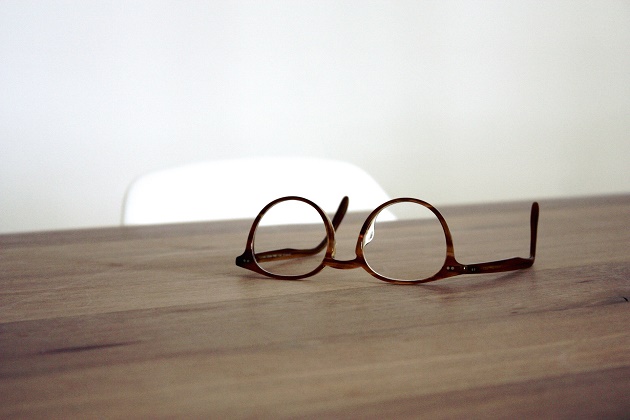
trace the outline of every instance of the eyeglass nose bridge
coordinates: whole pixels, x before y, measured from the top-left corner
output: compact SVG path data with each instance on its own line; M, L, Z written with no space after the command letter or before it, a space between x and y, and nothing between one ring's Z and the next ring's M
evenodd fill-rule
M348 260L338 260L331 256L326 256L324 259L322 265L337 269L349 269L360 268L363 266L361 261L359 257L355 257L354 259Z

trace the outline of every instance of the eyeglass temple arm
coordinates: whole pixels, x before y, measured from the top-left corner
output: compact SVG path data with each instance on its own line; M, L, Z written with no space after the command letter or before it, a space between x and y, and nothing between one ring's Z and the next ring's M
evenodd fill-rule
M326 236L316 247L309 249L300 249L286 248L278 250L267 251L255 254L257 260L264 260L269 261L295 258L317 254L327 247L328 239ZM349 201L349 199L346 195L341 201L332 220L332 224L335 231L337 230L347 212Z
M535 260L537 237L537 230L539 215L539 206L537 202L534 202L531 207L530 226L530 254L529 258L516 257L507 259L481 263L471 264L463 264L456 266L447 266L447 271L453 271L459 274L492 273L528 268L532 266Z

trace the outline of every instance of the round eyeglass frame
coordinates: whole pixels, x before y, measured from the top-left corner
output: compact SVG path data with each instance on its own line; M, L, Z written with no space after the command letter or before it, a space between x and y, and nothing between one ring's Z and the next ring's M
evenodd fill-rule
M349 269L361 267L373 276L383 281L395 284L413 284L424 283L464 274L476 274L509 271L531 267L535 260L535 256L539 207L537 202L532 203L530 221L531 228L530 249L530 258L515 257L496 261L472 264L462 264L456 260L452 236L446 220L434 206L422 200L408 197L396 198L383 203L370 213L363 224L358 237L355 249L355 258L351 260L335 260L335 232L347 211L349 200L347 196L343 198L332 220L328 216L319 206L310 200L297 196L287 196L272 201L263 208L254 221L249 233L244 253L236 258L236 265L272 278L284 280L298 280L313 276L323 270L327 266L339 269ZM377 272L368 264L364 254L365 236L380 213L386 208L395 204L406 202L413 203L423 206L432 212L438 219L445 235L446 251L443 265L435 274L427 278L404 280L388 277ZM264 252L256 254L254 250L255 237L258 226L266 213L277 204L290 200L300 201L313 207L321 217L326 231L326 238L316 247L310 250L282 249ZM259 259L278 259L295 258L321 251L325 247L326 251L320 264L307 273L294 275L278 274L265 270L259 263Z

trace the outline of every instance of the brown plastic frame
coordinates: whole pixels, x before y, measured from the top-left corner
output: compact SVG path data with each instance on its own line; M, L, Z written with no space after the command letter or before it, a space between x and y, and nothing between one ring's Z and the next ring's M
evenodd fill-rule
M339 269L349 269L361 267L378 279L395 284L414 284L430 282L464 274L475 274L492 273L517 270L531 267L535 260L539 206L535 201L531 207L530 224L531 228L530 245L530 256L526 258L518 257L488 262L469 264L463 264L457 261L455 257L453 241L449 228L444 218L438 210L427 202L413 198L398 198L387 201L372 211L363 224L356 244L356 257L352 260L343 261L334 259L335 249L335 232L346 214L349 201L348 197L343 198L334 216L332 221L320 207L310 200L296 196L290 196L276 199L263 208L254 221L249 233L244 253L236 258L236 265L243 268L277 279L290 280L297 280L313 276L327 266ZM374 271L367 262L363 254L364 237L377 216L384 208L402 202L416 203L425 207L436 215L444 231L446 243L446 253L445 260L441 269L431 277L413 280L401 280L384 276ZM268 210L280 203L289 200L300 201L312 206L321 216L328 236L317 246L311 249L297 249L287 248L255 254L253 246L256 232L259 223ZM276 260L294 258L319 253L326 246L326 251L324 258L318 267L307 273L299 275L279 275L267 271L257 263L261 260Z

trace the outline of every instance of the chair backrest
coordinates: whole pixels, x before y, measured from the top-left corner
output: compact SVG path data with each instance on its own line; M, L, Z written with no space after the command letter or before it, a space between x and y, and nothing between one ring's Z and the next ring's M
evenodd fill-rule
M130 186L124 199L122 221L123 225L136 225L249 218L253 219L266 204L279 197L291 195L303 196L313 201L330 214L336 210L343 196L350 197L349 211L371 210L389 199L387 193L367 172L352 164L340 161L314 158L270 157L266 158L246 158L196 163L150 173L137 178ZM291 222L291 215L287 214L287 222Z

